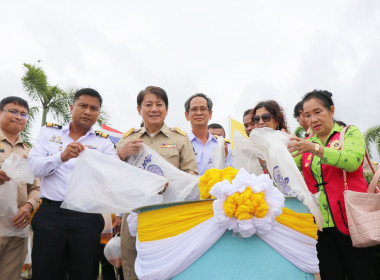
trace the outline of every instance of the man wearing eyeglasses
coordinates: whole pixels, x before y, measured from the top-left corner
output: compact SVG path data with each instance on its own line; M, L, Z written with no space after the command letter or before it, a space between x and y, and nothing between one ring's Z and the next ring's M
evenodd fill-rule
M3 162L13 153L23 158L27 158L30 149L23 141L19 134L25 127L28 117L29 108L27 103L24 99L14 96L4 98L0 102L0 168ZM0 279L20 280L21 270L25 260L27 244L27 238L23 237L9 236L6 237L0 236ZM10 221L5 217L0 217L0 226L4 226L4 223L10 223L14 228L23 229L29 225L30 215L33 210L38 204L39 200L38 196L39 192L39 181L36 179L33 185L20 182L18 185L18 196L17 198L18 212ZM6 173L0 169L0 189L5 182L10 180Z
M213 152L217 145L217 138L211 134L208 129L208 123L212 116L212 110L213 104L211 99L203 93L197 93L188 98L184 105L185 109L185 117L191 124L192 130L188 135L194 149L198 166L198 171L199 175L203 175L207 169L209 169L212 163L212 158ZM233 161L232 153L227 146L226 155L226 165L231 166Z
M83 213L61 208L60 206L65 197L66 190L70 180L78 156L86 148L93 149L116 158L116 154L113 143L105 135L94 131L92 127L95 123L99 115L102 103L102 98L98 92L90 88L84 88L76 92L70 110L72 118L71 122L63 127L51 124L42 127L28 158L29 165L36 176L41 177L41 190L40 195L42 202L32 221L32 226L34 233L32 258L33 268L33 279L64 279L66 272L71 279L97 279L99 264L99 248L101 233L104 227L104 220L101 214Z

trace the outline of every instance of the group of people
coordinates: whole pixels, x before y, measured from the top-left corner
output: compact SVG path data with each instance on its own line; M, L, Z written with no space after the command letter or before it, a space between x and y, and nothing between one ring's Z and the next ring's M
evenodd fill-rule
M97 120L102 104L102 96L95 89L85 88L76 92L70 110L72 121L64 126L49 123L41 129L30 152L19 134L25 127L28 116L28 103L19 97L6 97L0 103L0 164L13 152L28 159L29 165L36 177L35 185L19 185L19 213L12 220L15 227L25 228L28 224L31 213L38 205L38 192L42 202L32 219L31 226L34 232L32 253L33 279L65 279L68 274L70 279L96 279L98 272L100 235L104 226L103 217L99 214L82 213L60 208L78 156L86 147L125 161L141 151L143 143L151 147L165 159L179 169L193 175L202 175L212 165L213 151L217 145L217 137L225 137L224 129L214 125L207 126L212 117L213 102L206 94L196 93L185 101L185 118L191 123L191 132L187 134L179 128L168 127L165 122L169 106L167 94L161 87L148 86L137 95L137 110L143 121L143 126L126 132L115 148L105 134L94 131L93 126ZM342 174L343 170L347 171L348 189L365 192L367 188L362 169L365 147L364 138L356 126L348 126L343 147L338 140L343 127L334 120L334 105L329 92L315 90L305 95L295 109L295 116L308 134L307 140L291 135L288 148L304 177L308 187L312 193L320 192L319 201L324 220L323 231L318 232L318 243L317 248L322 279L376 279L376 262L374 248L354 248L350 240L343 197L345 183ZM244 112L243 120L247 136L254 129L267 127L289 133L284 113L280 105L274 100L259 102L255 107ZM26 253L26 239L17 237L0 237L0 279L19 279L21 267ZM133 268L136 255L135 238L130 235L126 220L129 213L118 213L115 222L116 232L121 227L121 242L122 264L125 279L138 279ZM233 166L233 157L230 145L225 143L225 165ZM0 168L0 186L10 179ZM260 160L264 172L269 174L264 160Z

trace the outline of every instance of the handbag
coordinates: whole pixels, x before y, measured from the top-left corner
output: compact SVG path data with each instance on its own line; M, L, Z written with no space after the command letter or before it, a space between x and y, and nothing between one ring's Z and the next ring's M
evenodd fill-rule
M368 247L380 244L380 193L375 193L380 176L380 169L378 169L374 175L368 188L367 193L357 192L348 190L346 178L346 171L343 170L343 173L345 185L344 197L347 217L349 230L353 246L359 248L364 247ZM340 134L340 140L343 148L344 139L344 135L348 127L345 127ZM366 158L369 159L368 153L366 150ZM370 160L369 163L371 167Z

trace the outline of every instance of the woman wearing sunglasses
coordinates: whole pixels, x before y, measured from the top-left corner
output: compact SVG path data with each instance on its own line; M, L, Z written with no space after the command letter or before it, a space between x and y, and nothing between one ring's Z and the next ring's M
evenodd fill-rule
M285 116L282 108L276 101L272 100L266 100L268 101L263 101L259 103L254 107L253 112L252 122L255 126L255 128L269 127L275 130L282 130L288 132Z
M274 130L281 130L285 132L288 132L285 116L282 108L276 101L272 100L269 100L260 102L254 107L253 111L252 122L256 128L260 128L267 127L271 128ZM259 159L260 164L265 174L270 174L267 168L266 161Z
M345 134L343 148L339 138L342 128L334 119L334 113L335 109L330 92L315 90L306 94L303 99L303 110L308 124L314 134L306 140L293 136L289 140L288 149L293 155L298 166L303 172L307 186L312 193L320 192L319 200L320 208L324 219L323 230L318 232L317 250L318 254L321 279L376 279L376 263L374 247L370 248L354 248L348 230L343 193L345 189L343 170L347 172L347 182L349 189L359 192L366 192L368 184L363 176L363 160L365 153L365 142L363 136L357 127L350 125Z

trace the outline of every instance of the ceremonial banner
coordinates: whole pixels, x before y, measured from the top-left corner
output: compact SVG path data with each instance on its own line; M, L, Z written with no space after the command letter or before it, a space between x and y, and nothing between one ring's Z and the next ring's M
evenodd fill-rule
M244 127L244 124L231 118L230 118L231 136L231 149L234 150L235 146L234 139L234 135L235 131L239 131L240 133L246 137L249 137L246 134Z

